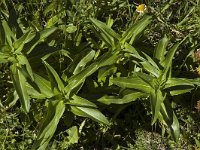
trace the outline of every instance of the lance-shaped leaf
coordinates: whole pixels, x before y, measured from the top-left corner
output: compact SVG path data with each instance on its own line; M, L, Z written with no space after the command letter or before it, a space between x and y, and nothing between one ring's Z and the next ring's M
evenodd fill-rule
M88 54L84 56L76 66L76 67L73 72L73 74L77 74L78 73L85 68L86 64L91 61L94 57L95 55L95 51L93 50L91 50Z
M169 78L166 83L165 86L165 88L170 88L171 87L185 85L194 87L194 86L193 82L189 79L185 78Z
M23 74L20 70L20 68L18 68L16 64L13 64L11 67L11 73L12 71L11 75L13 82L13 84L17 93L19 97L20 102L23 109L26 113L28 113L30 108L30 100L27 92L26 85L26 80Z
M168 39L166 35L158 42L158 43L156 48L154 52L154 58L158 59L161 63L164 59L165 51L166 53L166 48L168 44L169 39Z
M141 64L144 69L145 70L152 74L156 77L159 77L160 73L160 72L156 67L152 65L147 61L143 61L143 62L138 63Z
M151 21L151 18L153 17L149 16L144 16L143 18L134 24L129 27L123 34L121 39L120 40L121 43L129 42L127 43L132 44L134 41L137 35L141 33L147 26Z
M151 104L152 113L153 117L152 124L153 125L156 121L160 112L161 105L163 102L165 98L164 97L160 89L155 89L155 90L151 92L150 96Z
M60 89L58 90L61 91L64 89L64 85L62 81L57 73L54 69L54 68L49 65L46 61L43 61L47 70L51 83L52 87L52 91L54 88Z
M102 123L108 125L109 125L109 122L105 116L97 109L92 108L84 107L71 106L71 111L76 115L84 117L87 117L91 119L100 123Z
M151 73L152 74L156 77L159 77L160 75L160 68L158 66L151 57L144 53L143 54L146 58L147 59L143 60L144 61L140 63L143 65L144 69Z
M14 40L15 42L16 38L15 35L11 30L8 24L4 19L2 22L3 29L4 31L2 32L4 32L7 43L11 48L12 46L12 40Z
M63 101L55 100L57 101L49 101L48 107L48 111L46 116L42 124L38 133L37 138L32 147L32 150L42 150L46 149L46 148L48 144L55 132L60 119L62 116L64 112L65 108L65 103L64 105Z
M176 142L178 141L180 136L180 132L179 123L177 118L170 105L167 99L165 99L164 103L161 104L161 108L160 111L163 119L170 129L172 137Z
M127 43L126 44L125 42L123 51L126 51L132 54L130 55L140 60L141 61L145 61L145 58L141 57L141 56L138 52L134 47Z
M34 36L33 35L32 33L31 35L31 31L29 31L27 32L14 42L13 45L14 48L16 53L19 53L23 48L25 43L29 42Z
M27 87L26 85L28 93L31 96L29 97L40 99L50 98L54 96L55 92L54 94L51 88L51 84L50 81L47 80L41 76L37 74L34 74L34 80L35 78L34 82L28 82Z
M104 68L103 66L100 70L99 68L98 75L98 80L99 82L105 78L105 77L113 74L117 71L117 67L113 66L114 67L106 66Z
M146 96L147 96L147 94L140 92L132 92L132 93L125 95L121 98L114 96L104 96L99 99L98 100L98 101L107 105L114 104L124 104L129 103L138 99L139 98Z
M24 66L24 71L31 80L34 81L34 79L32 69L27 58L23 55L17 55L17 57L16 57L20 65Z
M69 78L68 83L69 84L65 87L65 91L69 97L70 92L78 86L85 81L86 78L92 74L101 67L108 65L110 65L116 62L119 57L115 51L115 53L109 52L106 53L100 57L93 63L89 66L77 74Z
M74 100L71 100L66 104L70 104L72 106L77 106L86 107L93 108L97 108L97 106L93 103L86 99L78 96L77 95L73 95L72 98Z
M189 92L193 89L194 89L194 85L191 81L191 80L184 78L169 78L166 83L164 88L169 91L170 91L170 93L173 97L173 95L177 95Z
M125 88L130 88L138 90L146 93L150 93L152 91L152 87L147 83L138 77L137 76L135 77L124 77L114 78L112 81L112 83L120 87Z
M57 30L57 27L50 27L52 28L45 29L41 31L36 33L35 35L35 33L30 36L30 37L33 36L35 36L30 40L32 41L27 42L24 46L22 51L24 52L22 53L28 54L41 42L50 35Z
M107 25L104 23L100 21L93 18L90 18L90 20L97 29L101 31L99 35L97 30L96 32L99 36L97 37L101 37L103 41L112 46L112 47L116 47L114 46L118 43L116 42L119 41L120 37L120 35L119 35Z
M162 78L162 80L167 80L167 73L168 73L170 68L172 65L172 61L175 53L177 49L180 44L181 43L176 43L169 51L166 56L164 60L161 62L161 64L164 68Z

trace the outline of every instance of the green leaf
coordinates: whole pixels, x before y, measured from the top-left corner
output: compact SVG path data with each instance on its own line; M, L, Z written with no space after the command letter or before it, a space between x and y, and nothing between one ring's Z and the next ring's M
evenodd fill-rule
M105 77L113 74L117 71L117 67L113 66L114 67L106 66L104 68L103 66L100 70L99 68L98 75L98 80L99 82L104 79L102 78L106 78Z
M64 105L63 101L55 100L57 101L49 101L48 107L48 111L46 117L45 117L43 122L38 133L37 138L32 147L33 150L42 150L46 149L46 148L48 144L55 132L60 119L62 116L64 112L65 108L65 103Z
M51 83L52 87L52 91L54 88L58 88L60 92L61 91L64 89L64 85L62 81L57 73L53 68L54 67L52 67L45 61L43 61L47 70Z
M88 107L93 108L97 108L97 106L93 103L89 101L88 100L83 98L76 95L73 95L72 98L74 100L70 100L69 103L70 105L75 106Z
M129 27L123 34L121 39L120 40L123 45L126 42L128 42L131 46L134 41L137 35L143 31L151 21L151 18L153 17L149 16L144 16L143 18L134 24ZM128 41L129 40L131 41Z
M70 77L68 81L68 85L65 87L65 91L68 95L69 97L70 92L77 87L82 83L84 82L86 78L92 74L101 67L108 65L110 65L116 62L116 60L120 57L117 54L117 52L113 53L112 52L108 52L106 53L105 53L100 57L93 63L89 66L77 74L72 76L73 77Z
M30 35L31 31L29 31L27 32L18 39L13 43L13 46L16 52L20 52L23 48L24 44L30 41L33 37L33 35Z
M164 57L166 50L166 48L168 44L169 39L168 39L166 35L158 42L158 43L156 48L154 52L154 58L158 59L161 63L163 61L165 57Z
M92 64L79 73L69 78L68 83L69 84L65 87L65 91L68 95L69 97L70 92L77 87L82 83L84 82L86 78L92 74L99 68L98 65L99 64L94 63Z
M78 138L79 140L78 133L78 128L75 126L72 127L67 130L67 134L68 133L66 144L65 142L66 145L66 148L69 148L67 147L73 144L78 143Z
M130 88L134 89L139 90L146 93L150 93L151 89L152 90L151 86L142 80L138 77L121 77L117 78L114 78L112 81L112 83L120 87L125 88Z
M65 9L63 9L61 10L53 16L48 20L46 26L47 28L51 27L60 22L64 23L62 22L62 18L64 18L66 16Z
M141 64L144 69L155 76L155 77L159 77L160 73L160 72L156 67L152 65L147 61L143 62L138 63Z
M170 93L172 96L181 94L189 92L194 89L194 85L191 81L191 80L184 78L169 78L167 82L166 83L164 88L169 91L170 91Z
M190 92L194 89L194 87L188 86L179 86L181 87L172 88L168 89L170 90L170 95L173 96L182 94Z
M124 96L122 97L124 98L120 98L115 96L104 96L99 99L98 100L98 101L107 105L114 104L124 104L129 103L138 99L139 98L146 96L147 95L141 92L134 92L129 94L128 94Z
M138 52L134 47L127 43L125 43L124 46L123 52L124 51L131 53L131 57L132 56L135 58L139 59L141 61L146 61L145 58L141 57L141 56Z
M41 60L45 60L49 58L51 56L58 54L66 57L72 60L73 59L69 56L69 52L68 51L64 49L60 49L54 48L44 45L43 49L44 48L41 52L42 47L41 50L39 47L40 51L39 51L35 49L33 53L31 54L34 55L31 59L33 60L34 57L34 60L41 59ZM34 53L36 54L33 54ZM30 54L29 55L30 57Z
M161 62L161 64L164 68L164 71L162 77L163 75L163 79L164 81L167 77L166 78L167 73L172 65L172 61L175 53L177 49L180 44L181 43L176 43L169 51L166 56L164 60Z
M2 22L2 24L4 31L7 42L10 47L12 47L12 40L14 40L15 42L16 38L15 35L11 30L8 24L4 19Z
M34 74L34 80L35 78L34 82L28 82L27 87L27 91L30 96L30 97L40 99L50 98L54 96L54 94L52 90L51 89L51 83L49 81L42 77L37 74Z
M9 108L8 109L14 106L19 99L19 97L16 91L16 89L14 92L10 93L9 92L6 100L4 103L5 106Z
M151 105L153 117L152 124L153 125L156 121L160 112L161 105L163 102L165 98L163 95L162 91L159 89L154 89L156 90L152 91L150 95Z
M28 76L33 82L34 80L32 69L27 58L23 55L21 54L22 55L17 55L16 57L20 65L25 66L25 68L24 68L27 73Z
M147 55L148 54L143 53L143 54L146 58L147 59L143 60L144 61L139 64L143 64L142 65L144 68L146 70L150 73L154 75L155 77L159 77L160 75L160 69L159 68L152 58Z
M57 30L57 27L50 27L52 28L48 28L36 33L37 34L33 34L31 35L35 37L30 41L24 45L24 47L22 51L23 51L23 53L29 54L37 45L50 35Z
M160 111L163 118L165 122L168 126L170 129L172 137L176 142L178 141L180 136L180 132L179 123L177 118L170 105L167 99L164 101L165 102L161 104L161 109Z
M73 74L77 74L82 70L84 69L88 62L89 62L93 59L95 55L95 51L93 50L92 50L84 56L76 66L76 67L73 72Z
M5 63L9 62L8 58L10 57L9 54L1 53L0 51L0 65L1 63Z
M72 25L68 25L67 29L66 27L66 32L71 33L72 33L76 32L77 28L76 26Z
M108 125L109 125L109 121L107 119L98 109L83 107L71 106L71 111L76 115L84 117L87 117L91 119L100 123L102 123Z
M182 86L186 85L189 86L194 87L194 85L191 81L190 79L184 78L169 78L166 83L165 85L165 89L168 88L176 86Z
M107 25L104 23L100 21L93 18L90 18L90 20L96 28L100 30L101 32L101 36L102 40L106 42L107 43L109 43L112 47L116 47L114 46L118 43L115 43L120 39L120 35L119 35Z
M19 97L20 102L23 109L26 113L28 113L30 108L30 100L27 92L26 85L26 80L24 76L20 70L20 68L18 68L16 64L13 64L11 67L11 72L12 72L11 76L13 81L13 84L17 93Z

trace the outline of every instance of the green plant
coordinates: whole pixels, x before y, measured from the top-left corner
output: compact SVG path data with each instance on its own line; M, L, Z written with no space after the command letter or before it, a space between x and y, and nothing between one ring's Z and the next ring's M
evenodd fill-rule
M157 137L156 141L150 141L152 147L159 145L173 148L182 148L184 144L189 148L193 148L198 145L199 136L194 132L199 132L199 128L194 125L198 123L198 113L195 114L195 106L199 96L199 78L194 79L194 70L198 64L193 57L193 53L198 47L198 33L192 31L199 29L198 20L198 0L190 2L181 3L173 1L163 1L158 3L151 1L145 1L148 9L145 13L138 13L134 11L135 6L139 4L121 0L97 1L72 0L64 1L50 1L42 0L22 2L23 1L2 0L0 4L0 79L2 90L0 94L0 109L2 113L1 118L2 148L33 149L77 149L82 146L87 149L100 148L118 149L123 148L149 148L148 144L139 142L143 134L151 134ZM175 4L179 6L177 16L174 16ZM10 146L7 142L14 137ZM178 15L178 22L173 21ZM189 138L191 133L195 137ZM152 131L151 128L150 124L154 126ZM182 10L186 10L183 15ZM168 142L163 145L163 141Z

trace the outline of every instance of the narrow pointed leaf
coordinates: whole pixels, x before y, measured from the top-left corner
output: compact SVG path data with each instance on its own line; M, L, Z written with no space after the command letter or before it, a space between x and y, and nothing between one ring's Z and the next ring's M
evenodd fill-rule
M14 64L11 67L11 72L12 72L11 76L13 81L13 86L14 84L15 90L16 90L19 97L20 102L23 109L26 113L28 113L30 108L30 100L27 92L26 85L26 80L19 68Z
M105 125L109 125L109 122L105 116L97 109L92 108L82 107L71 106L71 111L75 114L79 116L86 117L90 118L91 119L100 123L107 124Z
M2 22L2 25L5 33L6 39L9 46L12 47L12 40L16 40L15 34L12 32L8 24L4 19Z
M54 94L51 88L51 83L47 80L41 76L37 74L34 74L34 80L35 78L34 82L28 82L27 87L27 92L29 93L30 97L40 99L50 98L54 96Z
M90 20L93 24L94 25L106 35L109 35L109 37L115 39L115 40L119 40L120 39L120 35L119 35L107 25L104 23L96 19L92 18L90 18Z
M167 82L166 83L164 88L169 91L170 91L170 93L173 97L173 95L177 95L189 92L195 88L194 83L190 82L192 81L185 78L169 78Z
M166 83L165 88L168 88L176 86L180 86L185 85L194 87L194 84L191 82L192 81L186 78L169 78Z
M170 106L169 102L166 100L165 99L164 103L161 104L161 113L164 120L170 129L172 137L176 142L179 140L180 134L180 129L178 120L175 114Z
M88 108L97 108L97 106L93 103L88 100L83 98L76 95L73 95L72 99L74 100L70 100L69 104L73 106L90 107Z
M95 55L95 51L93 50L91 50L86 56L82 58L78 64L77 64L75 69L73 73L73 74L77 74L78 73L82 70L83 70L87 63L91 61L94 57Z
M64 105L63 101L55 100L57 101L49 101L48 110L47 114L42 124L38 133L37 138L32 147L32 150L42 150L46 149L46 148L48 144L55 132L60 119L62 116L64 112L65 108L65 103Z
M57 27L50 27L52 28L45 29L41 31L36 33L37 34L32 34L32 36L35 36L30 40L32 41L30 41L24 45L24 47L22 51L27 54L29 54L36 46L37 45L50 35L57 30Z
M126 41L130 44L132 44L134 41L137 35L143 31L151 21L151 18L153 17L149 16L144 16L143 18L134 24L129 27L123 34L121 39L119 40L123 43L127 42Z
M29 31L26 33L18 39L13 43L13 46L17 52L20 52L22 49L25 43L26 43L30 40L32 39L29 39L34 37L32 36L30 36L31 31Z
M69 78L68 82L69 84L65 87L65 91L68 95L69 97L70 92L75 88L85 81L85 79L96 71L101 67L108 65L110 65L116 62L116 60L120 57L116 54L118 53L112 53L108 52L106 53L100 57L93 63L89 66L77 74L73 76L70 78Z
M52 87L53 88L51 89L58 88L60 92L61 91L64 89L64 85L61 79L57 73L53 68L54 67L52 67L45 61L43 61L47 70L49 77L51 81Z
M153 116L152 125L155 123L158 118L159 113L160 113L161 104L163 103L164 99L164 98L161 91L158 89L156 90L154 90L153 93L152 91L150 95L152 96L150 96L151 104L152 112Z
M124 104L129 103L138 99L139 98L146 96L147 95L141 92L134 92L126 95L122 98L121 98L114 96L104 96L99 99L98 100L98 101L107 105L114 104Z
M165 51L166 53L166 48L168 44L169 39L168 39L166 35L158 42L158 43L156 48L154 52L154 58L158 59L161 63L164 59Z
M167 72L172 64L172 61L175 53L180 44L181 43L176 43L169 51L166 56L165 59L160 63L164 66L165 72Z
M17 55L17 59L20 65L24 65L27 73L29 77L32 81L34 81L33 72L28 60L24 55Z
M146 93L150 93L152 89L151 86L139 78L137 77L132 78L130 77L120 77L118 78L114 78L112 81L112 83L120 87L125 88L132 88L138 90L139 90Z

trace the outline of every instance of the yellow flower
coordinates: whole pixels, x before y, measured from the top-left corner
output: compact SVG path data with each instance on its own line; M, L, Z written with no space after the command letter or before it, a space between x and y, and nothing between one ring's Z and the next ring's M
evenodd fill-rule
M140 13L144 13L144 12L147 8L145 4L141 4L136 7L136 11Z

